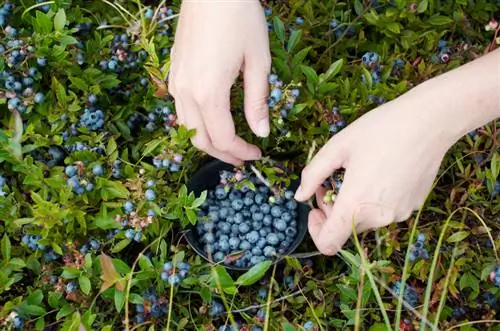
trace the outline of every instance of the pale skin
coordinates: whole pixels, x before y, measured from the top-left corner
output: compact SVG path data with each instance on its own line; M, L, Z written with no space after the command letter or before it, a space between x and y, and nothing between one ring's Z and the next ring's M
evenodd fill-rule
M309 213L309 231L319 251L326 255L335 255L352 234L354 227L358 233L407 220L413 212L421 207L431 189L444 156L451 146L467 133L500 117L500 48L465 65L422 83L401 96L365 114L334 136L319 151L302 172L301 184L294 197L299 201L305 201L315 195L320 204ZM267 100L268 94L267 76L271 65L267 27L262 7L257 0L230 1L186 1L182 4L179 22L174 44L169 88L175 100L180 122L198 131L192 142L196 147L221 160L238 165L244 160L255 160L262 156L258 147L247 143L236 134L229 107L229 91L241 70L244 79L245 115L251 129L257 136L266 137L269 133ZM320 184L340 167L345 169L344 184L333 205L322 204L324 192Z

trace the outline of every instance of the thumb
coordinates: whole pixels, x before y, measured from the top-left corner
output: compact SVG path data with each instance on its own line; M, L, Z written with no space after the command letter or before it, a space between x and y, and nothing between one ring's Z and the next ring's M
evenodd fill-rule
M332 175L334 171L344 166L345 166L345 153L341 139L341 132L330 139L327 144L325 144L313 158L309 164L303 169L301 176L301 183L295 194L295 199L299 201L304 201L310 198L327 178Z
M329 215L325 214L325 210L317 209L312 210L309 215L309 231L316 246L322 254L331 256L337 254L341 249L352 233L354 218L354 214L350 210L349 205L344 203L344 202L340 193L333 206Z
M250 56L245 59L244 70L244 110L247 121L252 131L259 137L266 137L270 134L269 112L267 100L269 91L268 81L268 77L270 70L270 63L266 61L255 61L254 56Z

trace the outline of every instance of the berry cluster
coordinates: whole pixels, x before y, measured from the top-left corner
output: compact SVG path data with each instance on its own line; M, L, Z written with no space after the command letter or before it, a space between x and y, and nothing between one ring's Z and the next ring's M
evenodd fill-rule
M166 298L162 296L158 296L154 290L150 289L145 292L143 296L144 302L143 304L136 304L136 314L135 318L137 323L139 324L143 323L150 318L160 319L168 314L169 308L168 302Z
M125 232L125 238L139 242L143 239L142 238L143 229L153 222L154 218L154 210L148 210L148 215L145 217L140 217L135 209L137 209L132 201L129 200L124 203L123 208L125 212L126 216L116 215L114 220L118 222L124 227L130 227Z
M81 254L86 254L90 251L94 251L94 252L100 249L101 245L100 242L95 239L92 239L88 241L88 243L82 245L79 250Z
M68 178L67 181L67 185L72 188L73 192L77 194L77 195L81 195L86 192L92 192L94 188L94 184L84 177L84 168L83 163L79 162L75 165L68 165L65 169L65 173Z
M413 307L416 307L418 304L419 297L417 292L416 289L408 284L406 284L404 289L403 300ZM392 289L392 290L396 296L399 296L401 289L401 285L402 287L401 281L398 281L393 284Z
M497 265L494 270L490 273L490 278L493 283L498 287L500 287L500 265Z
M174 270L174 266L171 261L167 261L163 266L163 270L160 275L162 280L166 282L171 286L178 285L187 275L190 269L190 265L188 263L184 262L179 263L177 267Z
M46 66L47 60L42 57L38 57L34 54L35 50L34 46L27 44L23 39L17 39L17 30L13 27L5 25L13 9L12 3L5 3L0 9L0 27L4 27L3 30L6 36L5 40L5 44L0 43L0 56L5 57L5 62L8 68L0 72L0 100L3 99L7 101L7 106L9 110L16 110L22 113L26 112L32 105L43 103L45 99L44 93L36 91L36 83L41 77L37 68Z
M426 239L424 234L423 233L419 233L417 237L417 242L413 245L412 246L410 252L410 261L414 261L418 259L418 258L425 259L425 260L429 259L429 253L425 247L424 248L424 244Z
M364 65L370 69L371 71L372 83L376 84L380 82L380 75L381 67L379 61L379 56L377 53L371 52L366 52L362 57L362 61ZM363 83L367 84L366 83L366 80L364 76L362 76Z
M17 313L16 311L12 311L7 317L3 323L1 323L1 318L0 321L0 326L5 327L7 331L8 330L10 329L8 325L10 324L12 328L16 330L20 330L23 329L24 325L24 318ZM0 22L1 24L1 19Z
M345 123L340 114L339 111L338 107L333 107L331 112L329 112L325 111L325 115L326 119L329 124L329 131L331 134L335 134L345 127Z
M300 95L300 90L293 83L286 86L283 83L276 74L270 74L268 80L270 87L270 92L268 100L268 107L275 120L274 122L281 133L283 135L288 138L292 134L285 127L285 121L293 107L297 99Z
M438 53L431 56L431 62L436 63L440 62L445 64L449 62L451 57L452 52L450 47L447 46L447 42L442 39L438 41Z
M184 156L178 153L172 153L168 151L164 150L161 154L154 157L153 160L153 165L158 169L167 169L171 172L176 172L180 171L180 167Z
M233 263L237 267L248 267L264 260L273 258L277 253L281 254L285 253L297 236L297 203L293 198L293 191L285 191L283 196L274 196L268 187L260 183L256 176L252 174L246 177L255 187L255 191L251 190L246 186L240 189L235 187L231 188L221 184L209 192L198 217L204 219L197 223L197 231L205 251L213 261L218 262L224 261L228 265ZM221 174L221 181L227 181L227 173L225 172Z
M104 126L104 121L105 117L103 111L99 109L91 108L85 108L84 113L81 115L80 120L80 126L86 128L90 131L96 131L101 130Z
M53 167L58 165L62 165L65 157L65 153L63 149L57 146L51 146L48 148L40 148L33 151L32 154L35 159L43 163L49 167Z
M43 252L43 258L45 262L48 262L57 260L60 256L54 252L52 248L48 247L47 248L44 244L40 244L39 241L43 238L39 235L34 235L24 234L21 240L23 244L24 244L32 251L42 250Z

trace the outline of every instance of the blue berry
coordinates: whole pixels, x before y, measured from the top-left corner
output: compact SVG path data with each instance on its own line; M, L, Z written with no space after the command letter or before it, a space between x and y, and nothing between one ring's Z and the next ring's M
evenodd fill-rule
M285 221L281 219L274 221L274 228L279 231L285 231L287 227L287 225Z
M102 165L98 164L93 167L92 171L95 176L102 176L104 173L104 169Z
M148 189L147 191L146 189L145 196L146 200L151 201L155 200L156 198L156 194L152 189Z
M34 99L33 99L35 103L40 104L44 102L45 98L43 93L41 92L39 92L35 94Z
M312 330L313 326L314 328L314 323L311 321L307 321L304 325L304 329L307 330Z
M274 233L269 233L266 238L267 242L271 245L277 245L279 243L279 239L277 235Z
M133 201L126 201L124 205L124 209L127 214L129 214L133 211L135 207L133 203L131 202Z
M72 177L76 175L77 171L77 168L74 166L67 166L65 169L65 173L68 177Z
M125 233L125 237L128 239L133 239L135 235L136 234L134 229L127 229Z
M47 59L42 57L43 58L39 58L37 59L37 63L38 65L43 67L44 66L47 64Z

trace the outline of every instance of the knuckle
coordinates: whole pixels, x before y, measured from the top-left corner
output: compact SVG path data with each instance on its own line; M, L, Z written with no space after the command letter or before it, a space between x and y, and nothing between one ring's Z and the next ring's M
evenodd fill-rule
M212 138L212 143L215 149L216 149L222 152L228 152L231 148L232 142L234 138L235 137L218 136L214 138Z

